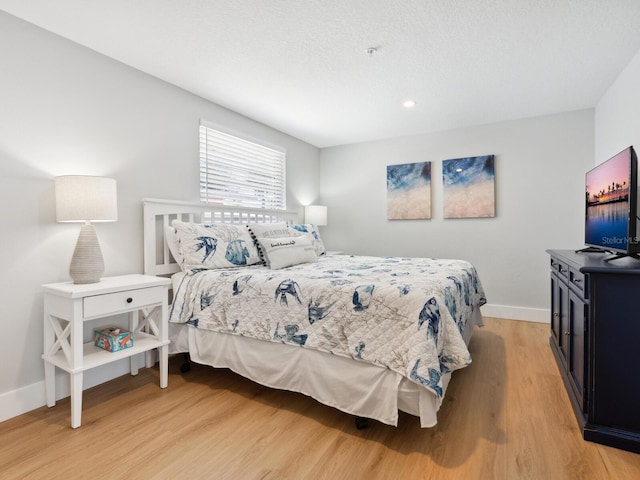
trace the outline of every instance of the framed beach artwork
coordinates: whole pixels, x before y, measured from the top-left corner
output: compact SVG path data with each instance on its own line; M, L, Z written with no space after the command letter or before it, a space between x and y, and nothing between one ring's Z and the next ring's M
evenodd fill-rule
M443 160L443 196L444 218L478 218L495 217L495 186L494 155L479 156L447 160Z
M389 220L412 219L431 219L431 161L406 164L392 165L387 165L387 216Z

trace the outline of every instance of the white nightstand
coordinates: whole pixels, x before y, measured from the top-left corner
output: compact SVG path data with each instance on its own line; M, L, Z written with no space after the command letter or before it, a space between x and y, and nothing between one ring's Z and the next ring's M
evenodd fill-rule
M168 377L168 289L172 281L166 278L136 274L103 278L99 283L79 284L68 282L43 285L44 292L44 347L45 381L47 404L51 408L56 404L55 385L55 366L70 373L71 405L71 426L76 429L81 423L83 372L88 369L121 359L131 357L131 375L138 374L138 364L135 355L158 348L160 368L160 388L166 388ZM95 347L93 341L83 344L83 322L88 321L129 312L129 328L134 334L133 346L116 352L111 352Z

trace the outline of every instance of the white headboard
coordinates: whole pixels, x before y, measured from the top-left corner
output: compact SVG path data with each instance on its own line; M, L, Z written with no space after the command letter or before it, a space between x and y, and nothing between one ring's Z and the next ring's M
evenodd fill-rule
M208 224L215 223L245 224L254 223L273 223L286 221L288 223L298 223L300 219L299 213L290 211L244 208L169 200L144 198L143 203L144 227L144 273L150 275L167 275L179 272L180 268L171 255L164 239L165 229L175 218L187 222Z

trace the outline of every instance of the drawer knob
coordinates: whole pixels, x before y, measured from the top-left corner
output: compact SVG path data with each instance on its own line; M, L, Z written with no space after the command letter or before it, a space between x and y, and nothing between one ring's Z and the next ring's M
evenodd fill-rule
M128 297L126 300L127 303L132 303L133 299L132 297Z
M554 312L553 314L554 318L556 318L560 317L560 316L559 312Z
M581 279L577 278L573 279L573 282L576 283L580 283L581 281Z
M565 330L564 335L569 336L572 334L568 331L566 331Z

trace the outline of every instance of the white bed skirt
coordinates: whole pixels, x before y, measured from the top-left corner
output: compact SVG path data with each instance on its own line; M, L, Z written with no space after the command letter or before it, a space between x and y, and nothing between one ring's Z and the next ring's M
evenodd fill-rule
M398 410L420 417L421 428L432 427L437 424L437 415L442 399L423 387L386 368L322 352L291 345L263 341L236 335L214 332L190 327L184 324L170 324L170 353L189 352L191 359L195 362L218 368L227 368L258 383L269 387L303 393L324 404L353 415L377 420L385 424L397 426ZM476 309L473 319L467 323L463 336L464 340L468 344L476 325L483 325L480 309ZM451 377L450 373L443 376L443 392L445 392Z

